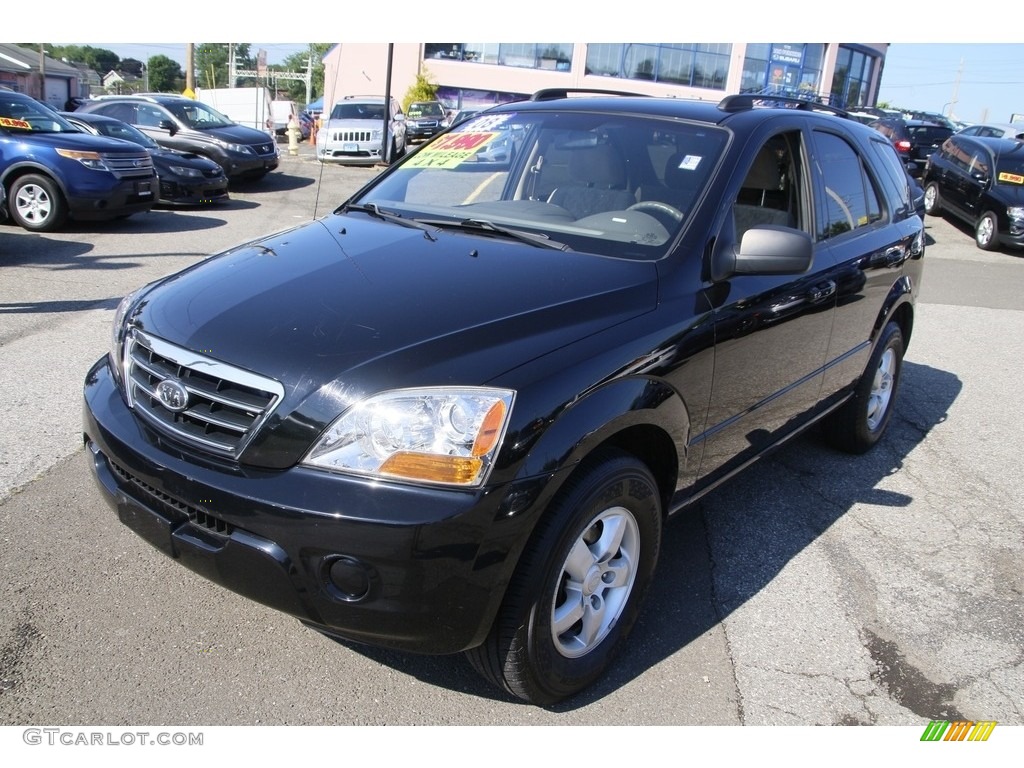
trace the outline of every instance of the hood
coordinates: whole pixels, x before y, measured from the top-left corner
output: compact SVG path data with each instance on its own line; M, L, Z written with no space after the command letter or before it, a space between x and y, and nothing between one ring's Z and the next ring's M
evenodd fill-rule
M190 129L199 134L213 137L227 142L246 145L273 143L274 139L268 133L245 126L239 125L231 125L212 128Z
M162 148L149 150L155 164L162 167L170 165L178 165L197 169L207 173L220 169L219 165L208 158L194 153L178 151L161 147Z
M286 393L274 416L277 423L291 417L315 434L356 399L384 389L445 384L478 385L563 346L655 308L657 297L655 264L553 250L495 238L444 231L426 232L353 213L331 216L228 251L162 281L144 295L132 317L135 325L159 338L280 381Z
M69 132L51 133L36 132L32 133L12 133L7 135L8 140L20 143L30 147L36 147L52 149L59 148L107 153L125 153L138 155L147 152L143 147L123 140L98 136L81 132ZM24 156L29 157L27 152Z

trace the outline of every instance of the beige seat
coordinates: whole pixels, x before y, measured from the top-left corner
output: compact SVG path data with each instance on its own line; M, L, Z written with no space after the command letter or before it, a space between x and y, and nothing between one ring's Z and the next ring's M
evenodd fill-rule
M609 144L599 144L573 150L568 159L569 182L554 189L549 196L547 202L561 206L578 219L605 211L624 210L636 202L635 196L626 189L626 170L625 161L616 149Z

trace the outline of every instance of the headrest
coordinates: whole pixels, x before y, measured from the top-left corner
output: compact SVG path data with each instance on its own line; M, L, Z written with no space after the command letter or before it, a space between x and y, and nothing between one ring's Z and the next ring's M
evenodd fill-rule
M606 189L625 188L626 179L625 162L616 149L607 143L573 150L568 161L570 177L576 181L583 182L592 187Z
M776 150L770 146L766 145L760 151L742 187L746 188L764 190L780 190L784 188L784 180L783 170Z

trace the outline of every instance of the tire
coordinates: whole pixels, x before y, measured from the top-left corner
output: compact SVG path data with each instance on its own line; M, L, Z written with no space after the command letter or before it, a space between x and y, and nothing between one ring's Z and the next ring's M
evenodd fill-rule
M397 141L393 138L389 155L387 162L387 165L392 165L404 156L405 152L404 145L401 151L398 149Z
M866 452L876 444L885 432L894 409L902 367L905 345L899 325L890 321L883 329L863 375L857 384L852 398L830 417L827 435L830 442L838 448L847 452L858 454Z
M975 241L978 248L988 251L998 250L999 246L998 225L996 214L990 212L985 212L978 221L975 228Z
M19 225L27 230L41 232L50 232L59 229L67 219L68 206L58 186L48 177L36 174L29 174L16 179L11 185L8 197L8 209L12 219Z
M525 550L486 643L466 653L471 663L482 676L514 696L545 707L586 688L599 678L624 645L638 615L655 570L661 537L662 509L658 487L648 468L631 455L615 449L601 452L579 468L551 503Z
M941 196L937 184L931 182L925 187L924 194L924 207L926 214L936 216L940 215L941 211Z

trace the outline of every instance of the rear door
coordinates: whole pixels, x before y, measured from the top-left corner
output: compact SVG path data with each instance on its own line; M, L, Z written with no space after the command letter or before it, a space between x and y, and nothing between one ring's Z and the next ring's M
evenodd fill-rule
M923 252L923 223L914 210L909 188L889 147L874 139L862 144L836 126L814 130L813 139L816 150L817 241L829 249L836 263L835 279L837 288L835 320L828 347L826 367L822 385L822 398L828 399L854 383L864 372L886 300L909 258Z

